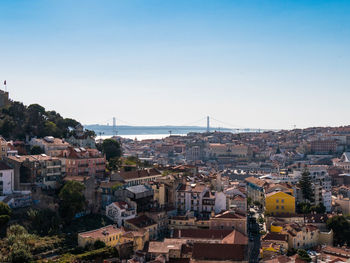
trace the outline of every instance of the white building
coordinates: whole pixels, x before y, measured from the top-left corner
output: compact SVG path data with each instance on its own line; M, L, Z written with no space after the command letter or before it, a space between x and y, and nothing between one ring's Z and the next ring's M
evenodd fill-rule
M0 162L0 196L12 194L12 193L14 189L14 172L13 168L12 168L4 162Z
M349 173L350 171L350 152L344 152L341 157L341 158L334 161L333 164L336 166L342 168L344 172Z
M125 220L131 219L136 217L136 209L132 208L128 203L124 202L114 202L107 206L106 207L106 216L115 222L118 226L119 227L123 226Z
M323 204L326 208L326 212L328 213L331 212L332 206L332 196L331 191L322 190L322 196Z

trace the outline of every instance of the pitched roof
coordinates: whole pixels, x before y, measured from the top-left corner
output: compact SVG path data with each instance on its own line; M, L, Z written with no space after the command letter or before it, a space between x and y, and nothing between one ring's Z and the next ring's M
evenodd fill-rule
M245 219L246 217L246 216L243 211L237 211L239 210L233 211L228 210L216 215L215 216L213 219L226 219L224 218L231 219Z
M79 233L78 235L82 236L80 237L91 238L99 238L107 236L112 235L119 233L123 233L125 232L124 229L115 227L116 226L110 225L108 226L97 229L85 232Z
M247 178L246 177L245 181L258 186L261 187L263 187L266 183L265 181L255 177L252 176Z
M130 171L122 171L120 172L120 176L125 180L130 180L140 178L155 176L160 175L162 174L156 169L154 168L151 169L149 169Z
M288 238L287 235L278 233L270 232L266 234L262 239L262 240L267 241L287 241Z
M173 234L174 238L186 238L205 239L217 239L221 240L233 232L232 230L224 230L204 229L175 229Z
M246 250L247 246L245 245L226 244L208 243L194 243L193 249L192 258L199 260L218 260L243 261L246 259Z
M246 245L248 244L248 240L247 236L246 236L238 231L237 230L233 230L229 235L225 237L222 241L223 244L235 244Z
M149 227L147 226L155 225L156 223L154 220L144 215L140 215L142 216L134 217L136 218L126 220L126 222L131 224L137 227L138 228Z

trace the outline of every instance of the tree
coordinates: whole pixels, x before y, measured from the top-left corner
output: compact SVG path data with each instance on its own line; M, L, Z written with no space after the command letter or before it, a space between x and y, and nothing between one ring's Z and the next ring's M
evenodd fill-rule
M13 263L24 263L31 262L32 260L32 256L29 250L26 248L22 246L15 246L11 251L9 255L9 261Z
M11 215L11 210L9 206L5 203L4 202L0 202L0 229L2 229L6 226L10 219Z
M65 221L66 223L70 223L71 221L77 213L82 211L84 209L85 203L85 198L83 192L85 188L84 185L79 182L73 181L67 181L59 193L60 203L59 211L61 216Z
M31 155L36 155L45 153L44 152L44 151L40 146L34 145L31 149L30 151Z
M49 209L44 209L40 210L30 209L27 213L28 218L31 222L30 227L33 232L42 236L56 234L59 228L59 223L60 225L59 219L57 216L56 212L53 211Z
M108 161L112 158L118 158L120 157L122 152L121 149L119 142L113 139L107 139L103 141L102 146L102 150L105 154Z
M117 157L112 157L114 158L110 158L110 160L108 162L107 168L112 171L113 170L117 170L121 163L120 162L119 158Z
M324 214L326 211L326 207L322 204L324 203L320 203L319 205L311 207L311 211L313 211L317 213L318 214Z
M327 220L327 227L333 230L334 232L334 245L341 245L341 246L345 244L349 245L350 243L350 222L343 216L333 216Z
M103 241L99 240L97 240L93 243L95 244L93 245L95 249L99 249L105 247L106 245Z
M32 258L32 256L30 252L30 248L32 245L32 241L34 237L34 236L30 235L24 227L20 225L11 225L7 230L7 243L10 248L10 253L8 257L8 261L11 262L17 263L22 262L31 262Z
M313 193L311 183L310 174L308 170L306 168L303 172L301 177L299 181L299 185L300 185L303 197L306 201L311 202L313 199L312 195Z
M298 253L299 258L308 262L312 261L311 260L311 259L307 252L303 249L298 249L297 253Z
M310 203L306 202L302 202L302 203L297 204L297 212L305 215L306 214L310 214L311 210L311 206Z

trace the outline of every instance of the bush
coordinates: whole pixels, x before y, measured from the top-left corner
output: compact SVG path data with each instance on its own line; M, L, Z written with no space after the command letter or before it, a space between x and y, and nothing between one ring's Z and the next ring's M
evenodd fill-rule
M299 258L308 262L312 261L311 260L311 259L307 252L303 249L298 249L297 253L298 253Z
M9 255L9 261L13 263L24 263L31 262L32 258L32 256L30 252L25 248L23 247L18 247L20 248L16 248L12 249L12 250Z
M96 240L94 244L94 248L97 249L103 248L107 246L106 245L103 241L99 240Z
M95 250L89 251L87 252L77 256L78 259L87 260L93 260L100 257L106 258L113 257L119 257L119 254L117 249L113 247L106 247Z

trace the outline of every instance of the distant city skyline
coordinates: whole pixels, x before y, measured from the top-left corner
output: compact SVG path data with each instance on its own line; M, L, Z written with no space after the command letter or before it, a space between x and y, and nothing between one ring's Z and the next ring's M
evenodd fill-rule
M55 110L65 117L74 118L84 124L112 124L113 115L131 125L182 125L193 122L208 115L239 128L286 129L319 126L334 126L349 125L350 69L350 1L246 1L158 1L153 0L117 1L108 0L92 1L24 1L14 0L0 2L1 57L0 70L0 82L6 81L11 98L27 104L39 103L48 110Z

